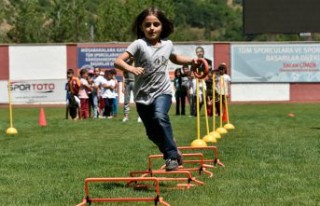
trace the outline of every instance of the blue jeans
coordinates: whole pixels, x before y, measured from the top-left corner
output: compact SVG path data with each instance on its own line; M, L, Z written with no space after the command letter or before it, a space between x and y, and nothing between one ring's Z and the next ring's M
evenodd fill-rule
M118 113L118 96L116 96L113 100L113 108L112 113L115 117Z
M104 113L103 115L107 117L109 117L113 115L113 110L114 98L103 98L103 99L105 103Z
M141 104L137 103L137 110L144 124L148 138L155 143L163 154L165 159L178 159L177 147L173 137L173 133L168 113L170 109L171 103L171 95L161 95L156 98L152 104L148 105Z

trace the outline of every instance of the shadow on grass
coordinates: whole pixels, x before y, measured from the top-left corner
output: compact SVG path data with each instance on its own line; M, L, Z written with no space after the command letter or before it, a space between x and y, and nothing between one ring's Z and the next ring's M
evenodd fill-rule
M124 183L116 183L110 182L112 183L105 183L97 185L96 184L96 188L105 190L109 191L114 190L128 188L132 188L135 190L133 191L149 192L153 192L152 188L154 188L150 185L146 186L135 187L133 181L132 184L128 185Z
M117 183L104 183L102 184L98 184L96 187L100 189L108 190L112 190L118 188L125 188L126 186L125 184Z
M309 129L316 130L320 130L320 127L312 127Z

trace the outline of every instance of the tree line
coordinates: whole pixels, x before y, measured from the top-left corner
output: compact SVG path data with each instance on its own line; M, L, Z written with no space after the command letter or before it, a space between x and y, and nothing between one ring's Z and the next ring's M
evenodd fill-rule
M241 1L237 0L230 1L222 0L0 0L0 43L49 43L92 42L125 42L134 40L135 36L131 32L131 26L134 19L142 10L148 7L153 6L157 7L164 11L169 18L174 22L175 27L175 31L170 38L175 41L253 41L251 40L263 41L270 40L270 35L243 35L242 10ZM292 41L301 39L300 35L273 35L271 40L288 40Z

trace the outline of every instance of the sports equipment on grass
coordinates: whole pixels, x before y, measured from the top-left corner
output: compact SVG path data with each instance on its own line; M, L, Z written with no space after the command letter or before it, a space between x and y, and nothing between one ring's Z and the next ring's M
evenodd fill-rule
M13 127L13 117L12 106L11 91L11 87L12 85L10 80L8 80L8 90L9 106L9 112L10 126L11 127L7 128L6 133L8 135L14 135L18 133L17 129Z

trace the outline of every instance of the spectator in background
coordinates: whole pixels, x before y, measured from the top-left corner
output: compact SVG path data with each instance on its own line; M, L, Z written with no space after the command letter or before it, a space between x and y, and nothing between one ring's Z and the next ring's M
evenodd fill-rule
M196 79L195 76L192 80L191 86L192 88L192 114L193 116L197 116L197 90ZM198 90L199 100L199 111L200 111L204 102L203 99L203 93L206 88L205 85L202 80L199 80L198 82L199 92Z
M208 75L205 81L206 87L206 92L207 108L207 115L211 117L212 115L213 117L213 105L215 105L213 101L213 90L212 85L213 87L213 80L212 78L213 74L211 70L210 72L209 70Z
M132 73L127 71L123 71L123 86L122 91L124 94L124 117L122 121L126 123L129 119L130 104L131 94L134 90L135 79L135 75ZM132 65L134 64L134 60L131 56L126 62L130 65Z
M101 74L100 76L101 69L99 68L94 68L93 85L92 84L93 88L92 92L93 100L93 118L98 118L100 113L99 110L99 106L100 100L99 102L101 95L101 90L100 88L102 83L104 79L104 78Z
M185 105L186 91L183 90L182 85L181 69L179 68L175 70L174 77L175 77L174 80L175 98L176 100L176 115L185 115ZM180 111L180 106L181 108L181 114Z
M182 70L182 86L185 87L186 91L186 95L189 105L190 116L193 116L193 109L192 111L193 105L193 92L192 83L194 76L190 69L188 65L183 65Z
M89 99L88 92L91 91L91 87L88 82L87 80L88 78L88 71L87 69L84 69L80 70L80 86L78 94L80 101L80 118L83 119L87 119L89 116Z
M101 69L100 74L101 78L102 76L102 80L103 80L99 86L100 89L98 90L100 91L99 94L99 103L98 112L99 118L104 118L106 117L102 114L104 114L105 102L102 96L102 94L104 91L102 85L103 81L105 81L105 71L102 71Z
M182 91L184 92L185 96L184 101L187 101L185 100L187 97L187 100L189 103L190 104L189 86L190 74L190 70L188 65L183 65L181 71L182 87Z
M212 61L204 57L205 51L204 53L204 48L200 46L197 46L195 51L198 58L204 58L207 62L209 67L209 71L212 70Z
M92 111L94 107L93 98L93 84L94 84L93 80L94 74L94 70L92 69L88 69L88 77L87 79L89 86L90 84L91 90L88 90L87 92L89 99L89 117L90 117L94 116L92 115Z
M104 74L105 79L102 83L101 85L102 89L102 93L101 95L104 101L105 105L103 116L104 118L106 117L109 119L113 118L112 114L113 112L114 100L115 96L114 95L114 91L116 84L115 80L114 80L112 72L109 70L105 70L105 76Z
M79 90L80 86L80 81L76 76L75 78L73 69L68 69L67 72L67 77L68 81L66 85L67 95L66 119L67 117L67 120L70 113L71 118L74 119L78 119L80 116L80 100L77 95L78 95Z
M217 79L217 85L216 90L219 96L220 96L221 93L222 99L222 108L224 116L223 120L226 121L225 108L225 102L224 100L229 97L229 91L231 80L230 76L227 73L227 66L225 63L221 63L223 64L220 64L217 70L219 72L216 79ZM220 116L221 115L220 106L216 105L217 110L217 114ZM219 105L219 102L218 103Z
M195 91L192 89L194 89L193 86L194 75L193 72L190 72L188 86L188 91L189 101L190 111L190 115L191 117L194 116L194 111L195 113L194 108L195 108L194 95Z
M113 91L114 93L113 107L112 114L113 117L116 117L118 113L118 87L119 83L118 85L118 80L116 75L117 73L115 69L111 69L110 72L112 73L112 77L115 82L115 87Z

